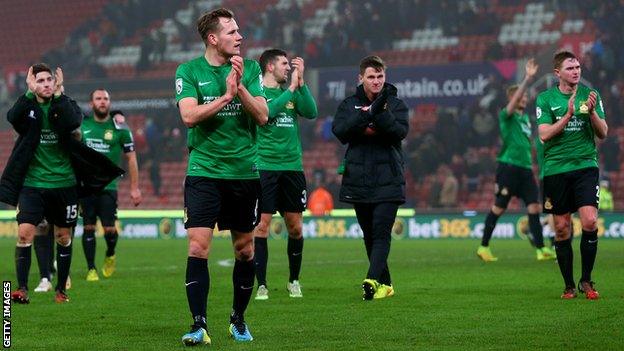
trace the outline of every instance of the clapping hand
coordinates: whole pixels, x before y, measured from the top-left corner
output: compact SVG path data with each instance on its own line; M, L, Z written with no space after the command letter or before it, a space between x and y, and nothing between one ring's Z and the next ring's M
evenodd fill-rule
M236 70L232 69L228 75L226 79L226 91L225 95L228 100L231 100L237 95L238 91L238 83L240 79Z
M538 66L533 58L532 58L528 60L525 66L526 76L527 78L531 79L537 73L539 66Z
M304 60L300 57L294 57L296 58L292 59L291 64L294 70L299 72L298 73L297 75L298 77L297 83L298 87L302 87L304 84L304 73L305 67Z
M33 67L31 66L28 71L26 78L26 82L28 89L31 93L35 93L36 89L36 79L34 74L33 73Z
M290 82L289 89L294 92L298 87L299 85L300 75L299 70L294 67L293 66L294 69L292 70Z
M64 78L62 70L60 67L57 67L55 73L55 79L54 96L58 97L64 92L64 88L63 84L64 82Z
M244 64L243 60L241 56L236 55L232 57L231 56L230 61L232 65L232 71L235 71L237 75L237 79L236 81L237 85L240 85L241 83L244 72Z
M597 95L595 91L591 91L590 93L586 104L588 108L590 113L593 112L596 106L597 102Z
M575 112L575 105L576 91L574 91L574 92L568 101L568 115L572 116Z
M122 111L119 110L115 110L110 112L111 116L113 116L114 123L118 125L121 125L125 124L126 120L125 116L123 115Z
M381 113L384 109L385 111L387 104L388 92L389 91L385 88L384 87L376 99L372 102L370 106L369 111L371 115L375 115Z

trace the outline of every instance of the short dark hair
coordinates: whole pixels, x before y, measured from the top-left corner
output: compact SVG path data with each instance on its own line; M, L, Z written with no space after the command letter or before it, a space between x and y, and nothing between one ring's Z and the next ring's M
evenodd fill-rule
M97 91L104 91L108 93L110 98L110 92L109 92L104 88L97 88L92 91L91 90L90 97L90 101L94 100L93 99L94 93Z
M367 68L371 67L377 71L379 72L385 70L386 66L383 60L378 56L374 55L371 55L364 58L360 61L360 75L363 75Z
M32 64L33 71L34 72L32 72L34 76L41 72L47 72L53 75L51 68L45 63L37 63L33 65Z
M279 49L269 49L264 51L261 55L259 59L259 64L261 68L262 73L264 74L269 63L271 63L275 61L278 57L283 56L288 57L287 53L283 50Z
M562 51L555 54L553 59L553 63L554 69L559 69L564 61L567 59L577 59L576 55L569 51Z
M219 8L205 13L197 20L197 29L203 41L207 44L207 38L208 34L217 32L221 28L219 19L221 18L234 19L234 14L231 10L224 8Z

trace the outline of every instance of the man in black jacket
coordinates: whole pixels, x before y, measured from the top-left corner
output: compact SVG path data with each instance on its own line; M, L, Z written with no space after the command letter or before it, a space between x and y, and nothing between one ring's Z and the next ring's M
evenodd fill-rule
M366 278L363 282L363 299L368 300L393 296L394 292L387 263L390 248L391 232L399 206L405 202L404 158L401 143L408 133L408 109L404 102L397 97L397 89L392 85L385 82L385 65L381 58L374 56L367 56L360 63L359 79L361 83L357 88L355 95L346 98L339 106L333 121L333 132L342 143L349 145L345 155L340 201L353 203L359 224L363 232L366 249L370 264Z
M79 130L82 116L75 102L63 94L63 75L59 67L54 74L46 64L39 63L29 68L27 79L28 92L19 98L6 115L19 136L0 180L0 201L17 207L18 237L15 256L17 277L19 288L11 294L13 301L20 303L28 303L28 277L31 261L31 248L38 224L45 218L54 228L57 245L58 278L56 289L55 302L60 303L69 302L65 288L71 262L71 228L75 225L78 213L78 193L87 194L102 188L123 171L110 162L106 162L107 158L81 144Z

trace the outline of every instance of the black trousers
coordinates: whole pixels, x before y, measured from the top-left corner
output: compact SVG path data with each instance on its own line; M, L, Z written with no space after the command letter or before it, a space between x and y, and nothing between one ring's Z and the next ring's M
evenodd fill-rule
M359 224L363 231L364 241L369 262L369 268L367 274L367 279L374 279L382 284L391 285L391 280L387 260L390 251L391 239L391 233L396 217L399 205L397 203L381 202L383 203L361 204L353 204Z

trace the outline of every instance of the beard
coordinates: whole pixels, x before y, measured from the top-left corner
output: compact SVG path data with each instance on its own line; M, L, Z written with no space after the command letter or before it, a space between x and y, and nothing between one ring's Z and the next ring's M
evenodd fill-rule
M232 47L226 48L225 45L217 45L216 49L217 49L218 54L228 59L234 56L239 55L240 55L240 46L238 47Z
M95 116L99 118L99 119L103 119L107 117L110 111L110 109L102 109L94 108L93 111Z
M40 93L35 92L35 95L42 99L46 101L50 100L53 96L54 93L53 92L47 93L40 92Z

